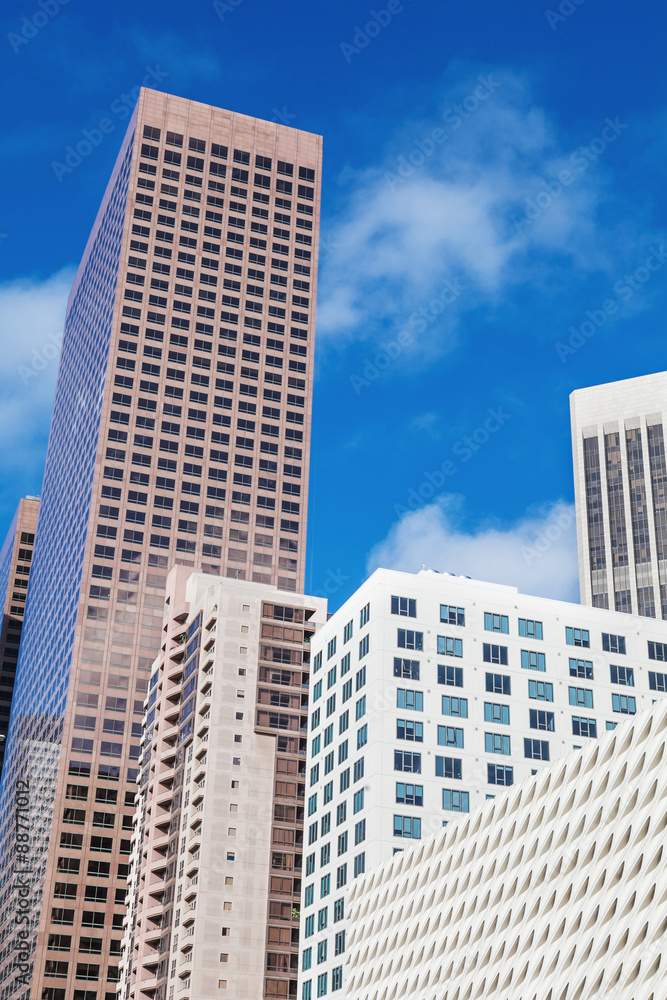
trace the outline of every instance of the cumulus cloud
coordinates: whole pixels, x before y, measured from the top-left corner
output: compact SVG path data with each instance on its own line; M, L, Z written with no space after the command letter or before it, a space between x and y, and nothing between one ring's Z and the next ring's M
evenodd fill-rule
M483 524L467 531L459 524L462 498L450 495L438 498L437 502L403 515L392 527L386 538L375 546L368 557L367 568L369 574L379 567L411 572L418 572L422 567L466 575L479 580L517 586L521 593L577 602L579 598L576 535L573 505L560 501L528 512L519 520L507 526Z
M38 491L42 478L45 445L48 437L67 297L74 273L67 269L44 280L24 279L0 284L0 327L3 339L3 350L0 360L0 422L3 432L0 442L0 458L3 467L5 484L0 501L6 512L13 509L23 493Z
M426 341L444 351L455 342L459 314L483 303L495 303L511 287L529 281L539 285L557 279L559 266L570 269L575 263L580 274L606 265L606 251L595 245L595 213L604 186L603 151L588 158L563 147L545 111L534 104L525 81L506 73L479 76L459 85L457 92L465 97L459 105L448 95L432 121L415 123L392 144L383 164L356 177L348 175L349 200L336 224L325 232L318 318L320 332L340 346L350 339L387 337L387 326L399 331L421 307L430 333L419 340L423 353ZM446 308L429 315L429 303L448 280L459 294L445 299ZM571 179L565 187L557 178L566 169ZM619 138L612 131L605 147Z

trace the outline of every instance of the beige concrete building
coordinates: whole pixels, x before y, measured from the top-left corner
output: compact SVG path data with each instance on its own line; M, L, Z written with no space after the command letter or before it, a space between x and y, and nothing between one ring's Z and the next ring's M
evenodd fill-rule
M326 603L320 599L297 596L268 585L218 579L176 567L169 576L162 649L152 671L147 700L136 830L133 837L132 870L121 985L122 1000L204 1000L219 997L222 989L239 1000L269 997L287 1000L296 994L303 824L310 639L326 617Z
M0 552L0 597L3 601L3 619L0 628L0 774L3 765L13 691L33 552L39 507L39 498L29 496L21 499Z
M166 576L171 565L296 592L303 589L321 157L321 137L143 88L86 248L69 299L40 510L39 527L18 668L0 808L3 877L0 898L0 999L19 996L36 1000L112 1000L116 991L145 697L152 664L161 644ZM40 785L39 798L52 820L49 838L31 837L34 867L30 888L30 970L21 974L16 966L18 886L14 880L13 794L27 746L52 744L60 760L47 789Z
M667 371L574 391L571 396L572 441L581 597L582 603L643 616L667 619L667 470L664 429L667 412Z

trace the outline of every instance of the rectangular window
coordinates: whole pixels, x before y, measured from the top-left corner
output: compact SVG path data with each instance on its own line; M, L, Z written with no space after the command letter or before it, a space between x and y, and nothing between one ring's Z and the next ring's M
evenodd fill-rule
M548 742L544 741L529 739L524 738L524 756L529 759L548 761L550 759Z
M367 742L368 736L367 730L368 728L366 723L357 732L357 749L361 749Z
M344 626L343 635L343 640L345 645L351 638L353 633L353 622L351 621Z
M442 715L451 716L462 718L468 718L468 699L450 696L442 696Z
M339 718L339 736L348 729L349 725L349 710L346 710Z
M553 684L549 682L531 680L528 681L529 687L529 698L542 701L553 702Z
M305 887L304 894L304 907L308 907L313 904L314 900L314 885L312 884Z
M355 837L354 841L356 847L365 840L366 824L365 819L360 821L355 824Z
M306 866L305 873L306 877L314 873L315 865L315 853L309 854L306 859Z
M443 789L442 795L443 809L447 811L462 812L469 812L469 793L465 791L447 789Z
M423 633L404 629L397 629L397 646L400 648L421 651L423 650Z
M500 694L510 696L511 694L511 680L510 676L506 675L491 673L486 673L486 691L490 693Z
M489 631L496 632L505 634L509 634L509 622L508 617L509 616L486 612L484 615L484 630Z
M364 774L364 757L361 757L359 760L355 761L353 768L353 779L355 783L363 778Z
M408 784L400 782L396 782L396 804L404 804L412 806L423 806L423 785Z
M572 716L572 729L573 735L593 738L597 738L597 725L595 719Z
M488 722L510 725L510 706L496 703L484 703L484 720Z
M360 628L363 628L368 622L370 618L370 602L361 609L360 614Z
M338 966L331 970L331 986L332 992L342 989L342 966Z
M459 607L444 605L440 605L440 621L447 624L458 626L465 626L465 610Z
M323 898L329 895L330 891L330 886L331 882L330 873L321 877L320 894L320 898Z
M358 875L365 873L365 851L354 857L354 875L355 879Z
M342 691L342 702L344 703L351 697L352 691L352 683L351 679L344 683Z
M421 839L421 819L407 816L394 815L394 836L411 839Z
M335 711L336 699L335 693L327 698L326 707L326 718L330 717Z
M341 889L346 885L347 881L347 864L345 863L337 868L336 877L336 883L337 889Z
M486 662L503 665L508 665L508 651L507 647L491 644L483 643L483 660Z
M319 763L311 767L310 776L310 783L311 787L316 784L319 779Z
M313 696L312 700L314 704L321 696L322 694L322 680L320 680L313 686Z
M588 648L590 647L589 630L577 628L566 627L566 644Z
M325 776L333 770L334 766L334 752L330 751L326 756L324 760L324 774Z
M463 687L463 668L450 665L439 664L437 667L437 673L438 683L448 686Z
M335 655L336 649L336 637L333 637L327 644L327 660L331 659L332 656Z
M359 721L366 713L366 696L364 696L356 702L355 709L355 721Z
M340 773L340 781L339 790L341 794L349 788L350 780L350 771L349 767Z
M393 596L391 598L391 613L397 615L416 618L416 600L405 597Z
M344 901L342 898L334 901L334 923L344 919Z
M404 659L395 656L394 661L394 676L400 678L416 680L420 680L420 672L419 661Z
M542 672L546 670L545 654L540 652L521 650L521 667L524 669L537 670Z
M612 710L617 713L634 715L636 712L636 698L633 696L629 696L612 693Z
M462 762L459 758L454 758L435 756L435 773L437 777L444 777L450 779L462 780Z
M308 816L310 816L316 812L317 808L317 792L309 797L308 804Z
M649 674L649 686L650 690L662 692L667 692L667 674L650 671Z
M335 684L336 680L336 667L335 665L328 670L327 677L327 691Z
M542 710L529 709L529 718L530 728L540 730L553 732L555 727L555 718L554 713Z
M397 739L410 741L423 742L423 723L410 720L404 720L398 719L396 724L397 728Z
M507 755L511 754L510 743L510 736L506 735L486 732L485 735L485 752Z
M592 661L587 661L569 658L569 670L570 676L589 680L593 680L593 665Z
M667 644L648 641L648 658L661 661L667 661Z
M311 968L312 960L312 947L303 950L302 957L302 971L306 971Z
M450 746L460 748L464 748L464 736L463 729L447 726L438 726L438 745L445 746Z
M324 787L323 792L323 804L326 805L332 800L333 796L333 781L329 781Z
M337 805L336 812L336 821L337 827L346 821L346 802L342 802Z
M621 654L626 654L625 636L603 633L602 636L603 651Z
M324 973L318 976L317 983L317 998L322 997L327 995L327 984L328 974Z
M487 775L488 783L504 786L511 786L513 783L513 767L493 764L487 764Z
M437 636L437 654L458 657L463 657L462 646L462 640L456 638L441 636Z
M412 752L394 750L394 770L399 771L418 774L421 773L421 754Z
M593 708L593 691L589 689L573 687L568 687L569 699L569 704L576 707Z
M418 691L407 689L399 689L397 691L397 708L402 709L407 709L417 711L423 711L423 693Z
M543 623L539 621L525 619L519 618L519 636L543 640Z
M621 685L628 686L634 686L634 668L626 666L610 665L610 672L611 682Z
M304 929L304 936L307 938L314 934L314 915L306 917Z
M359 659L361 660L364 656L368 654L369 650L369 636L368 634L362 638L359 643Z
M338 836L337 845L337 856L339 857L346 852L348 845L348 835L347 831L346 831Z
M354 793L353 800L353 814L357 813L363 808L364 804L364 790L362 789Z

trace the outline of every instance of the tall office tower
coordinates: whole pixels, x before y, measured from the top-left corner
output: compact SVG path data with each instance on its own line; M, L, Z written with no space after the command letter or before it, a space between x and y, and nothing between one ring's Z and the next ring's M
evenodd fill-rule
M667 472L664 425L667 414L667 373L664 372L574 391L571 396L572 439L581 598L583 603L651 617L667 619Z
M222 988L240 1000L264 997L287 999L296 996L310 650L310 639L326 618L326 601L282 592L274 586L216 578L176 567L169 576L163 646L150 679L141 767L140 791L121 984L122 1000L180 1000L217 998Z
M2 945L0 995L59 1000L111 1000L115 992L122 931L131 822L143 708L151 666L161 644L165 577L174 561L207 572L299 590L303 584L321 137L152 91L142 90L74 283L69 302L11 723L1 802L4 888L0 906ZM13 794L26 744L60 747L57 777L48 794L41 787L41 809L53 815L46 857L31 841L34 875L20 905L29 905L31 953L25 974L13 961L25 952L12 921L19 897L15 879Z
M429 572L410 574L378 569L313 638L301 924L300 999L306 1000L345 990L347 891L359 875L530 775L660 698L667 692L667 675L661 662L667 655L667 622L631 619L620 613L519 594L515 588Z
M0 774L3 766L13 692L33 550L39 505L39 498L29 496L21 499L0 552L0 595L4 595L3 605L3 619L0 628Z
M531 1000L599 1000L658 1000L665 997L665 951L667 947L667 879L663 862L667 781L664 760L667 731L667 705L662 703L582 751L556 763L505 796L382 865L357 883L350 897L349 994L360 1000L407 996L460 1000L464 998Z

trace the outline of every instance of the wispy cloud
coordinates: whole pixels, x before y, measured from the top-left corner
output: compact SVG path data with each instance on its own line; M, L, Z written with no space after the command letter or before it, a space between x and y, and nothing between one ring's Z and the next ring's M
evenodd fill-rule
M506 526L482 524L470 531L461 525L462 497L448 495L417 511L407 513L394 524L386 537L372 549L367 562L368 574L381 567L416 573L424 566L481 580L517 586L522 593L577 602L579 598L576 539L573 506L561 501L528 512L518 521Z
M508 291L524 283L553 288L571 278L574 264L579 275L609 268L608 251L596 228L596 211L609 183L604 154L614 142L623 142L626 124L611 117L615 130L602 119L579 148L566 148L545 110L535 105L525 80L507 73L473 75L457 86L457 99L448 92L432 121L413 123L396 138L381 164L361 174L346 173L346 181L352 192L337 223L325 231L334 249L324 257L320 285L319 328L332 344L344 345L351 339L378 340L393 335L419 307L426 307L436 288L447 278L458 281L465 290L418 341L421 355L444 352L455 343L460 313L502 300ZM477 95L485 85L488 92L482 100Z

